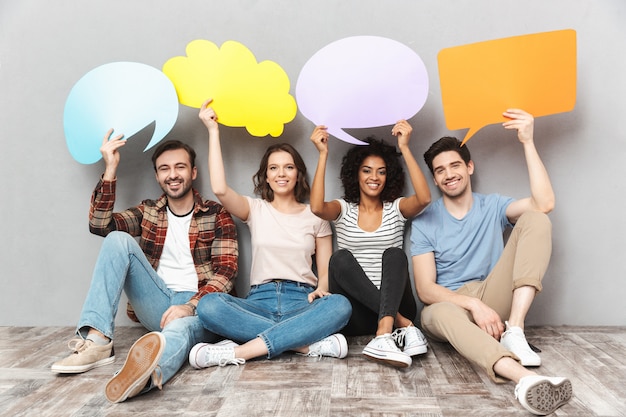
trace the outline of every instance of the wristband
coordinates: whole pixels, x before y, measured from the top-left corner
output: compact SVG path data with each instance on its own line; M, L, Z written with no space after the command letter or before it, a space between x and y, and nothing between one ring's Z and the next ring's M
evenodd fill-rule
M197 308L193 303L189 302L188 302L183 305L185 305L191 307L192 311L192 315L197 315Z

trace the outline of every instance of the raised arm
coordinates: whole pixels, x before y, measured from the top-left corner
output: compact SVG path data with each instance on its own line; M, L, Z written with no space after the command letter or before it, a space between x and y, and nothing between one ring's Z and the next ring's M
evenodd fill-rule
M503 123L504 129L516 129L518 132L518 139L523 145L529 176L531 196L527 198L516 200L508 206L506 213L509 219L513 224L525 211L539 211L544 213L548 213L553 210L555 203L555 196L548 173L536 149L533 138L534 120L533 116L523 110L517 109L510 109L502 114L511 120Z
M330 221L335 219L339 216L341 209L339 202L335 200L328 202L325 201L325 173L328 155L328 134L326 126L317 126L314 130L310 138L316 147L319 153L318 162L311 189L310 200L311 211L320 218Z
M219 130L216 113L210 105L212 98L203 103L200 109L199 117L207 128L209 137L209 143L208 162L210 181L213 192L225 209L233 215L244 221L248 218L250 208L247 199L229 187L226 181L222 154L219 135Z
M89 215L89 229L91 233L101 236L106 236L112 231L117 230L124 231L134 236L139 236L141 232L141 221L143 214L143 205L132 207L122 212L117 213L113 212L116 196L116 172L120 162L120 150L126 143L121 134L111 138L114 129L109 129L105 135L100 149L105 165L105 170L100 180L94 190L91 197Z
M403 156L415 194L401 200L399 207L401 212L405 218L409 218L413 217L422 211L431 201L431 195L427 180L414 157L409 147L410 137L413 129L407 121L401 120L392 128L392 134L398 138L398 146Z
M476 324L483 330L499 341L499 339L504 330L504 325L497 312L485 304L480 299L459 294L444 287L436 283L436 267L434 253L429 252L424 254L413 256L412 261L416 291L419 298L423 303L428 305L440 302L448 302L459 306L470 312Z

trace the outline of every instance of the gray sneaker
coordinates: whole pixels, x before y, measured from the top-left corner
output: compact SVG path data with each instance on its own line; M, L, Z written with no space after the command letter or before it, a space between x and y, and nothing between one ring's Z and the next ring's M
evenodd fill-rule
M97 367L113 363L115 359L114 350L112 340L109 344L102 346L97 345L93 341L80 338L69 340L68 347L74 352L67 357L54 363L51 367L51 371L55 373L65 373L67 374L82 373Z

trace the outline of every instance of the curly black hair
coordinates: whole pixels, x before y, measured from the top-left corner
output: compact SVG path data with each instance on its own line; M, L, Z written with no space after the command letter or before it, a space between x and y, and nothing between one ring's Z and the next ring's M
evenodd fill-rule
M405 184L405 174L400 160L401 154L396 150L395 146L387 145L381 140L374 137L369 137L364 140L369 145L356 145L349 150L343 158L341 167L340 176L344 190L344 198L347 202L359 204L360 200L359 170L364 160L370 156L379 156L384 160L386 167L386 182L381 195L382 202L389 202L401 197Z

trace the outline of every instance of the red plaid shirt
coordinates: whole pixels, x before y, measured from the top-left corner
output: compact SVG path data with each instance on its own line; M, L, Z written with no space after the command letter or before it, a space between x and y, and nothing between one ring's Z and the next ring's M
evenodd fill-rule
M203 201L199 193L194 189L195 206L189 230L190 247L199 281L198 285L199 291L191 298L197 300L211 292L231 292L238 269L238 248L236 228L231 216L220 204L209 200ZM168 199L164 194L157 200L145 200L139 205L118 213L113 212L115 198L116 180L108 181L100 179L92 195L89 216L90 232L104 237L112 231L122 231L136 237L140 237L139 244L152 266L156 271L162 253L168 226L166 208ZM127 310L129 318L138 321L129 303Z

